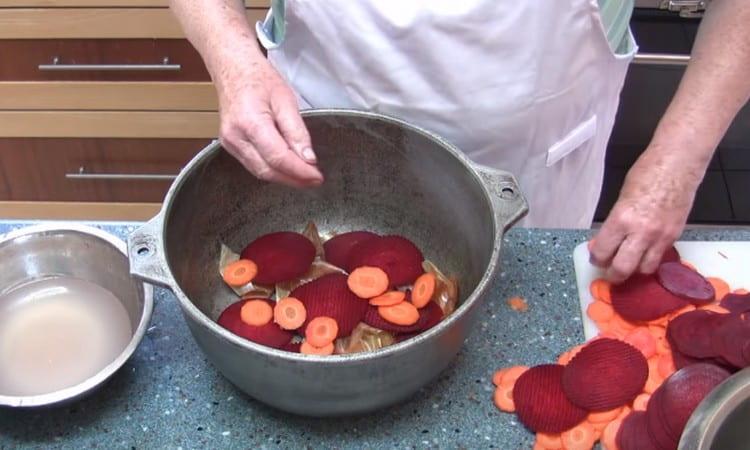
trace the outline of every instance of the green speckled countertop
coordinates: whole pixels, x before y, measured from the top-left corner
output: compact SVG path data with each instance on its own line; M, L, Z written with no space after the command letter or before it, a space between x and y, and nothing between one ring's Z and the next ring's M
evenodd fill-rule
M157 288L151 327L134 356L106 385L87 399L57 409L39 410L0 409L0 448L131 449L287 448L356 449L469 448L530 449L534 438L509 414L500 413L493 405L491 375L499 367L518 364L531 365L553 361L564 350L583 340L572 256L573 248L591 235L589 230L537 230L515 229L506 235L501 270L483 307L484 317L453 364L435 381L405 403L370 416L330 420L302 418L279 412L256 402L233 387L207 362L190 335L175 299L169 291ZM693 230L685 233L686 240L750 240L750 230ZM513 312L504 301L515 294L525 297L530 305L527 313ZM123 238L138 224L98 224L98 226ZM25 225L18 222L0 222L0 234Z

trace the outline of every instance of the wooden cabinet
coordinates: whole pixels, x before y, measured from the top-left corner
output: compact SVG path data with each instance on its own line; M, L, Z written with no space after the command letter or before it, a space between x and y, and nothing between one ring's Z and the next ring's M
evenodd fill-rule
M218 135L218 107L213 85L198 53L185 38L176 20L168 10L168 0L5 0L0 3L0 218L141 220L149 218L157 211L174 175L199 151ZM248 21L252 24L266 15L270 0L245 0Z

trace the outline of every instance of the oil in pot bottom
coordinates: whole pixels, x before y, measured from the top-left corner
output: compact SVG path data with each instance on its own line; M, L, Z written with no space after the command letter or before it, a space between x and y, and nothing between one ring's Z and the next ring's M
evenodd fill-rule
M74 386L90 378L116 359L129 343L132 333L130 319L121 302L109 291L100 286L84 280L64 277L56 277L31 282L18 287L0 297L0 395L13 396L26 396L46 394Z

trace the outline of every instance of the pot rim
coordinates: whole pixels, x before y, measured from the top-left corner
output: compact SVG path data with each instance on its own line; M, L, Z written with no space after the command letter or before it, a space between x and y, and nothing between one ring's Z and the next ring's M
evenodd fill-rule
M141 285L141 291L143 295L144 305L139 322L128 344L112 362L102 368L94 375L79 384L45 394L25 396L9 396L0 394L0 407L6 406L15 407L31 407L48 406L72 400L82 395L96 390L125 364L133 354L144 337L153 312L153 287L149 284L133 278L133 281ZM53 221L25 227L0 235L0 246L7 245L19 239L23 239L33 235L47 235L59 232L74 232L98 238L113 247L127 259L128 255L126 243L118 237L101 229L92 226L70 223Z
M447 319L442 320L438 325L412 338L375 351L325 356L299 354L276 349L252 342L234 334L219 325L194 305L183 291L173 276L171 268L166 258L165 242L166 220L169 215L174 198L190 175L193 169L210 157L221 147L219 140L215 139L195 156L181 171L171 186L159 212L152 220L158 233L157 238L163 267L167 278L166 283L176 296L183 311L194 321L235 346L264 355L291 362L336 365L344 363L358 363L383 358L436 337L459 321L478 300L483 297L489 288L490 281L496 276L503 235L510 224L500 224L497 208L492 200L492 194L479 172L478 165L473 162L454 145L438 135L425 129L395 117L367 111L337 108L301 110L301 117L310 117L339 115L373 119L391 123L421 135L439 145L463 165L482 189L485 203L492 216L494 240L492 253L484 274L472 292Z

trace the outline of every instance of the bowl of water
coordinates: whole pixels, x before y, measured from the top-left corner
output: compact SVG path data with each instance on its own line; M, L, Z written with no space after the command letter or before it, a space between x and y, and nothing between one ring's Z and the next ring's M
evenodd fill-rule
M93 227L68 224L42 224L21 229L0 237L0 363L0 407L36 407L66 403L87 395L102 385L130 358L144 335L153 310L152 287L130 277L125 243L115 236Z

